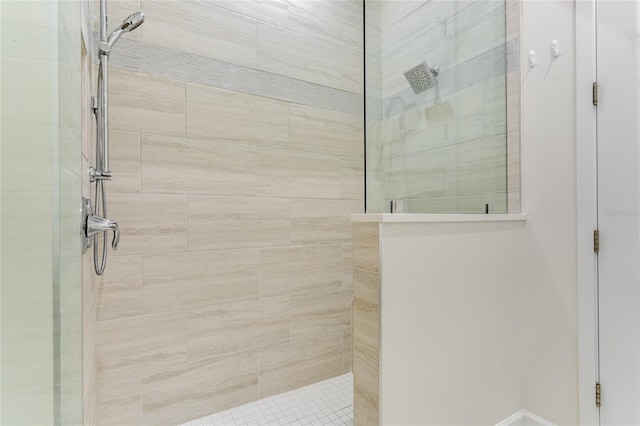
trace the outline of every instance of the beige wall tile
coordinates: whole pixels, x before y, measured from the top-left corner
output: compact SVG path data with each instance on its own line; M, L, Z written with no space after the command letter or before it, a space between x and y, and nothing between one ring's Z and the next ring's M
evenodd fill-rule
M338 111L326 110L303 105L291 104L289 108L289 146L293 148L308 151L329 154L362 157L364 153L363 130L363 118Z
M447 66L452 67L499 46L505 42L505 2L474 2L468 7L462 10L447 21Z
M362 94L364 85L364 57L360 52L356 52L342 48L342 53L341 76L342 80L341 87L344 90L355 93Z
M264 149L260 148L258 156L259 180L259 194L265 196L287 197L298 198L340 198L342 193L341 182L341 163L338 157L314 153L290 150Z
M98 360L98 376L101 384L112 383L134 378L139 378L162 371L169 367L179 365L187 361L186 340L186 314L183 310L169 313L150 315L100 322L98 326L98 340L97 344Z
M223 195L255 195L257 191L257 148L243 145L220 143L209 141L144 134L142 138L142 189L144 193L202 194Z
M340 88L342 83L341 74L341 52L339 47L311 37L279 27L264 23L258 23L258 68L265 71L336 88Z
M353 362L354 386L354 424L363 425L379 425L379 369L377 363L373 364L369 362L371 359L363 358L362 353L357 347L357 345L354 341Z
M167 79L146 74L137 73L111 68L109 78L110 114L110 129L125 131L183 136L185 132L185 82Z
M365 172L364 169L364 159L360 157L343 157L341 161L342 199L349 199L364 200L364 188L365 190L364 177ZM361 201L361 208L360 212L364 212L364 203ZM370 183L369 180L367 187Z
M190 310L188 316L188 350L190 360L213 358L226 354L230 354L262 348L279 343L288 342L290 337L290 328L291 302L289 296L283 296L222 304Z
M305 1L289 3L289 28L319 39L354 50L361 50L363 43L363 34L362 21L363 13L362 2L350 0L346 1Z
M173 252L186 249L187 245L186 206L186 197L181 196L116 194L109 194L109 216L113 219L118 221L121 233L119 249L114 253L120 255L160 252Z
M103 276L97 277L98 301L98 320L107 320L121 318L138 315L142 313L143 301L142 256L113 256L108 258L107 267Z
M502 75L491 79L482 83L483 97L483 111L482 109L484 128L483 137L492 137L498 135L504 135L507 131L507 117L505 112L507 107L507 88L505 82L505 76Z
M259 370L260 390L260 397L265 397L300 387L339 375L342 370L342 333L340 332L308 340L278 346L260 351L260 366Z
M286 144L288 137L288 103L271 99L197 84L187 83L186 94L187 104L186 133L188 137L209 139L246 144L254 144L278 146Z
M322 290L340 289L342 282L342 249L340 244L323 244L323 245L276 248L269 248L260 250L260 281L259 288L261 297L272 295Z
M246 299L258 298L258 250L231 250L229 251L210 251L148 255L144 256L144 313L167 311L185 308L193 308Z
M352 371L353 346L352 329L348 329L343 332L343 373L347 373Z
M499 193L474 194L468 195L444 197L423 198L403 201L403 212L409 213L413 212L428 213L448 213L453 212L469 214L484 214L486 206L488 203L490 213L502 213L506 212L506 193L503 191Z
M217 7L215 2L203 1L166 0L154 1L142 0L142 9L149 18L141 29L142 42L155 44L172 49L209 57L237 64L255 67L257 60L257 32L255 19Z
M110 167L113 179L107 183L108 192L139 193L141 185L140 144L140 134L127 132L110 131Z
M520 141L519 132L515 132L507 134L507 187L508 193L520 192Z
M350 218L351 214L362 212L362 201L318 199L292 199L291 204L291 239L294 244L307 244L327 242L348 242L352 240L353 232Z
M442 148L406 155L394 157L389 160L389 168L384 177L385 183L388 182L389 191L387 199L399 199L416 198L422 196L443 196L448 194L448 163L450 151L446 148Z
M521 103L521 79L520 70L516 70L518 71L507 73L507 132L514 132L520 130L520 117L521 111L520 107Z
M379 225L376 223L354 223L353 232L354 230L353 239L354 248L353 255L353 262L354 268L374 272L379 272Z
M290 238L290 203L289 199L240 197L207 197L189 196L189 220L188 224L189 250L204 250L213 249L276 246L289 244Z
M213 362L186 364L178 368L144 378L143 386L144 396L144 425L178 424L249 402L258 398L258 357L255 351L236 355Z
M353 332L353 358L354 386L354 424L379 424L379 326L380 316L379 293L379 274L355 269L354 274Z
M111 425L115 426L130 425L142 425L142 379L134 379L121 382L103 385L98 390L98 425L103 426Z
M356 352L360 350L371 356L378 353L379 345L380 293L379 289L380 283L379 274L355 269L354 274L353 330L354 349Z
M334 292L315 292L292 296L291 301L291 341L308 339L308 338L351 329L351 314L352 290L342 290Z
M476 141L458 144L451 148L451 154L449 158L448 184L450 193L457 195L492 193L505 193L507 189L507 136L503 134L498 136Z
M215 0L214 2L217 6L243 14L259 20L277 25L286 27L288 20L288 0L271 0L267 1L259 0L247 0L243 1L231 0Z
M353 243L342 243L343 263L343 287L353 287Z
M111 83L112 172L109 215L120 222L122 233L120 248L110 260L100 293L96 372L102 390L99 409L105 424L176 424L346 372L351 369L352 231L349 214L363 211L363 118L338 112L293 104L268 98L112 68ZM127 0L109 10L143 10L148 16L144 26L127 36L143 42L243 65L356 93L363 93L361 6L359 1L338 2L232 1Z

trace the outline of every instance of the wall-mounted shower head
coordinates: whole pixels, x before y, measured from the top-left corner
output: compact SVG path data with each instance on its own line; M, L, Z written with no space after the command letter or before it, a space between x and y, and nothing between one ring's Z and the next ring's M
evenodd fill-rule
M112 48L120 38L123 35L128 32L132 31L136 29L142 25L145 19L144 13L140 12L136 12L126 17L122 22L115 30L111 32L107 38L106 42L101 42L100 49L101 53L108 54Z
M405 72L404 75L416 95L436 86L436 78L439 73L439 67L437 66L431 68L424 62Z

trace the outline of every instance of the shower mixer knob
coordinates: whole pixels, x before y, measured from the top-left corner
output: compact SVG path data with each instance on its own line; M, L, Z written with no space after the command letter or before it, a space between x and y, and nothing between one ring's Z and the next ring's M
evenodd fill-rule
M120 234L118 225L116 221L94 215L93 208L90 200L83 197L82 214L82 218L83 222L82 226L83 234L83 254L91 245L91 238L99 233L105 233L109 231L113 231L114 235L112 243L112 249L117 250Z
M114 231L114 236L112 242L112 248L116 251L118 246L120 233L119 232L119 227L116 221L115 221L98 216L90 215L87 219L86 234L88 238L102 232Z

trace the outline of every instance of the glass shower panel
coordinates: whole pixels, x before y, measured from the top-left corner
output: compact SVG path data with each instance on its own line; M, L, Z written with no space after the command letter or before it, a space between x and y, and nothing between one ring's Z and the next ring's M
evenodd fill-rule
M79 37L80 1L1 1L0 7L0 423L13 425L32 424L82 424L82 322L80 225L80 142Z
M505 2L492 0L460 1L369 1L365 3L367 138L367 212L432 213L507 213L507 172L506 67ZM421 76L436 83L426 90L412 86L405 73L422 63Z
M82 169L81 128L81 39L80 35L81 21L81 2L73 0L58 1L58 150L57 164L59 178L57 186L57 204L54 208L55 228L58 232L54 246L54 272L53 279L54 297L55 351L54 355L55 381L55 423L62 425L82 424L83 413L82 394L83 379L82 372L83 353L82 336L82 251L79 225L81 221L81 197L82 179L80 173Z

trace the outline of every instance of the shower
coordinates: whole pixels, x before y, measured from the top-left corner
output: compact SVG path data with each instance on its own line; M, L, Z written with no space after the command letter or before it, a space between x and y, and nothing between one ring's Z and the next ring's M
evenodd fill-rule
M119 27L110 33L106 40L101 42L100 47L100 55L108 55L111 49L121 37L123 35L136 29L144 23L145 15L141 12L135 12L123 20Z
M102 275L106 267L107 253L107 239L105 234L102 240L102 255L99 251L99 235L113 230L112 248L116 251L119 241L119 227L116 221L107 218L107 205L105 187L105 181L111 179L111 173L109 165L108 90L108 60L112 48L125 33L135 30L144 23L145 15L141 12L135 12L124 19L120 25L107 36L107 25L106 0L100 0L100 29L99 62L97 92L97 98L92 98L93 103L92 107L96 120L97 135L96 140L96 166L89 169L91 181L96 183L94 202L94 208L92 208L90 200L83 200L84 251L93 245L93 251L94 269L98 275Z
M424 62L416 66L405 72L404 75L416 95L436 86L436 78L439 73L439 67L437 66L431 68Z

